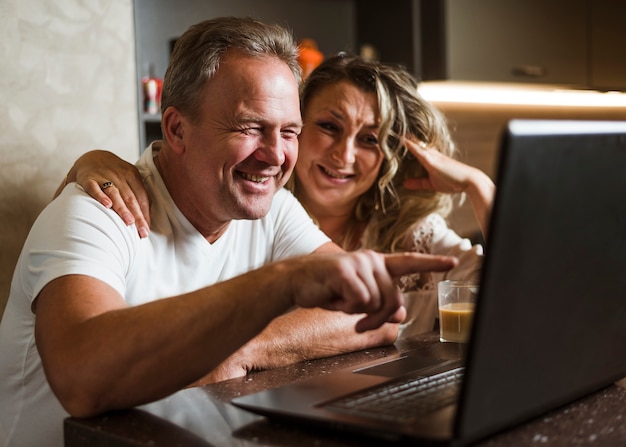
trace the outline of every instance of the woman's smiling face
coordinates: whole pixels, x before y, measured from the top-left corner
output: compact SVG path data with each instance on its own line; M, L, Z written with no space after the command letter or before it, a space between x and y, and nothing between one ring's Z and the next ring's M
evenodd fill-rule
M299 198L308 209L315 214L323 210L332 214L352 211L359 197L375 183L384 158L378 142L379 124L380 119L376 94L372 92L364 92L349 81L341 81L325 87L314 94L302 112L304 125L299 140L299 157L294 171L302 186Z

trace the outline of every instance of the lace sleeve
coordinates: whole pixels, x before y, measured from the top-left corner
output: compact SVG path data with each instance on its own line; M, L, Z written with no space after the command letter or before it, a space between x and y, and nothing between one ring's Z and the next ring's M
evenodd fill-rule
M406 242L403 248L407 251L412 251L429 255L432 251L432 247L435 231L435 222L428 216L419 221L412 227L411 232L407 237ZM427 275L423 275L419 273L412 273L414 274L405 275L400 278L400 286L403 291L422 291L435 289L433 283L426 278Z
M449 272L428 274L413 274L402 277L400 283L403 290L433 290L439 281L447 278L462 279L477 276L482 262L482 246L474 245L467 239L461 237L449 228L444 218L437 214L433 213L415 223L407 237L403 249L409 251L428 254L456 256L459 260L459 265Z

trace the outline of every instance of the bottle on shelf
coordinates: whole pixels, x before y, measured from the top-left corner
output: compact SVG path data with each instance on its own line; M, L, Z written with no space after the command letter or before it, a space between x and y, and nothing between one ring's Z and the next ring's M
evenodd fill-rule
M155 76L152 64L150 64L148 70L148 74L142 78L143 100L143 108L145 114L156 115L160 113L160 107L162 84L162 79Z

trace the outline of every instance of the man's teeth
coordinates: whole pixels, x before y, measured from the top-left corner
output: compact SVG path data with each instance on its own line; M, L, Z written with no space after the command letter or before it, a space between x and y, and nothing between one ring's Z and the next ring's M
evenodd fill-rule
M259 183L263 183L269 179L269 177L265 176L260 176L251 174L243 173L242 172L242 177L247 180Z
M331 177L339 179L344 179L349 177L346 175L339 175L330 171L329 172L326 168L322 167L322 169L324 172L326 174Z

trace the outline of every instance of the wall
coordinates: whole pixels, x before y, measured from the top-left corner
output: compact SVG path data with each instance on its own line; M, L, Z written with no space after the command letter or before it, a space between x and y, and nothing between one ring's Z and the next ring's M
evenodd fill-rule
M0 113L0 314L4 308L15 263L24 240L36 216L51 198L55 189L79 154L96 147L111 148L126 160L135 160L139 153L135 75L135 56L132 0L0 0L0 95L3 104Z

